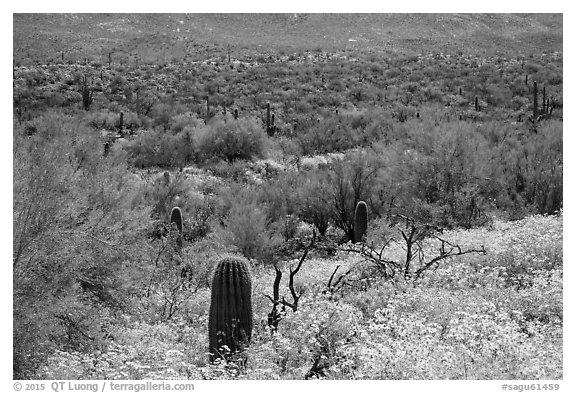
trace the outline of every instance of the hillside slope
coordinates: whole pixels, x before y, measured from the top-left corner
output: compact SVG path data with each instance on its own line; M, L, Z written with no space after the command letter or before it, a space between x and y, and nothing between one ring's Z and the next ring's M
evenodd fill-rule
M58 59L62 50L71 58L102 57L112 50L135 54L177 49L184 55L221 51L221 46L232 45L235 50L242 48L264 52L280 50L314 49L333 50L379 50L414 53L433 52L455 52L518 55L562 50L563 14L558 14L13 14L14 58L18 60L26 59L41 60Z

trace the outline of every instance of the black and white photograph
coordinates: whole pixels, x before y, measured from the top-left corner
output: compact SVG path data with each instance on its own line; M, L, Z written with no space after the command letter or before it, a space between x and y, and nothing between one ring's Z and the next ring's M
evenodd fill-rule
M563 226L563 13L386 13L384 4L375 12L333 12L326 2L317 13L269 12L266 6L241 12L195 12L192 4L177 13L143 12L133 3L134 12L12 13L12 311L12 378L23 391L202 390L202 381L379 380L379 392L397 381L507 381L484 391L568 390L564 387Z

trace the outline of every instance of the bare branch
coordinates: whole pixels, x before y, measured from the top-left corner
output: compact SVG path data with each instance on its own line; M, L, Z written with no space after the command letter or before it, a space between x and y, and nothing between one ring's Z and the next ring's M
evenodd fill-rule
M273 303L276 304L279 302L279 286L281 281L282 275L282 271L276 266L278 265L274 265L274 266L276 273L275 280L273 286L273 294L274 298L273 299Z
M415 277L415 281L419 279L423 272L433 267L434 266L438 267L438 262L444 259L451 257L464 255L472 253L478 253L487 254L483 245L480 249L473 249L462 251L460 246L454 246L444 240L441 247L441 254L435 257L428 262L423 266L416 270L414 277ZM448 251L446 251L444 245L449 244L453 247ZM454 248L458 251L453 252Z
M276 303L274 299L269 295L267 294L263 294L263 296L265 296L267 298L274 304Z
M400 261L396 261L383 257L384 251L391 242L396 240L391 239L387 240L379 251L375 249L373 244L369 245L363 243L361 249L350 247L340 249L344 251L358 253L363 257L363 262L373 263L377 270L370 272L355 280L351 279L346 280L349 282L358 281L365 282L378 271L384 278L389 278L394 276L399 272L403 273L405 280L417 281L426 270L438 267L440 261L450 257L463 255L471 253L485 253L484 247L477 249L463 250L459 245L453 244L438 236L437 233L441 233L442 229L430 225L422 224L417 224L414 219L400 215L395 215L405 223L405 228L397 228L403 239L401 246L405 251L405 257ZM438 251L438 255L434 256L430 261L425 261L426 257L423 243L426 238L435 239L441 242ZM416 258L420 265L416 269L411 266ZM334 272L329 282L330 284L333 280ZM337 284L332 284L333 289Z
M340 267L340 265L338 265L333 272L330 277L327 284L326 283L327 291L332 295L340 289L346 284L343 280L345 278L351 273L352 269L350 269L344 273L339 276L334 283L332 283L336 274Z
M295 311L297 310L297 305L299 300L302 295L302 291L300 294L296 294L294 287L294 278L301 268L304 261L310 249L313 245L315 241L313 238L310 243L306 248L303 253L295 270L292 270L292 266L290 268L289 289L293 299L292 305L289 305L289 303L284 304L288 305Z
M331 284L334 277L340 267L340 265L337 265L335 269L331 275L327 284L327 287L330 288L331 288Z

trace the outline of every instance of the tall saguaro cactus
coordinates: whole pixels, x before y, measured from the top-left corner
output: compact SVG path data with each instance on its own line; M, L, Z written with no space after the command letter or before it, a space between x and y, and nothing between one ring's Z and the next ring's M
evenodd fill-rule
M533 117L535 123L538 116L538 98L537 83L538 82L534 81L533 86L534 86L533 91Z
M93 96L94 90L90 89L88 85L88 83L86 75L84 75L82 84L81 89L82 98L83 106L86 111L88 111L93 100L92 98Z
M354 237L355 243L362 242L365 238L367 230L367 204L363 201L359 201L356 206L354 220Z
M537 124L541 119L539 116L538 102L538 98L537 83L535 80L533 83L533 102L532 115L528 117L528 119L532 124L532 130L537 133Z
M542 89L542 105L541 112L544 116L545 115L547 114L546 101L546 86L543 86Z
M276 127L274 123L275 119L275 118L274 114L271 114L270 103L267 103L266 110L266 131L269 136L273 136L276 131Z
M533 94L533 102L532 115L528 119L533 125L533 131L537 132L537 123L543 120L550 119L555 105L550 103L550 99L547 97L545 85L542 88L542 106L543 107L539 108L538 103L538 94L537 83L538 82L534 81Z
M122 131L124 128L124 116L123 112L120 112L119 127L120 130Z
M269 131L270 129L271 116L270 107L270 103L267 103L266 108L266 128L268 133L271 131Z
M224 358L241 350L250 343L253 323L253 318L251 294L251 277L246 259L239 257L231 256L223 258L218 264L213 278L209 319L209 349L211 363L220 358Z

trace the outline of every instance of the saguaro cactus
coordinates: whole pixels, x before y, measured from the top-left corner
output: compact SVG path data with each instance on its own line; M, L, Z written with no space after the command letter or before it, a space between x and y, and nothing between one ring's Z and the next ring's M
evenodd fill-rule
M538 98L537 83L535 80L533 84L534 85L533 94L533 117L534 123L537 119L538 115Z
M170 217L170 221L171 223L175 223L179 232L182 233L183 229L183 221L181 209L178 207L174 207L171 211Z
M269 133L270 127L271 118L270 107L270 103L267 103L266 108L266 128L268 133Z
M87 77L84 75L82 84L81 89L82 98L83 106L86 111L88 111L93 100L92 99L94 91L88 87Z
M209 317L209 345L210 359L213 363L218 358L224 358L241 350L250 343L253 321L251 294L251 278L246 259L239 257L231 256L223 258L218 264L213 277L211 303Z
M554 103L551 104L549 99L546 94L546 89L543 85L542 92L542 106L540 109L538 106L538 95L537 82L533 82L533 102L532 115L528 119L533 125L533 129L536 133L537 129L537 123L542 120L546 120L551 118L552 112L554 108Z
M179 207L175 207L171 210L170 217L170 224L175 223L178 230L178 236L176 240L176 243L178 247L182 247L183 224L183 218L181 210Z
M546 101L546 88L544 85L542 88L542 103L541 114L545 115L547 114Z
M367 204L363 201L359 201L356 206L354 220L354 238L355 242L362 242L366 236L367 226Z
M269 136L273 136L276 131L276 127L274 123L275 121L275 115L271 113L270 107L270 103L267 103L266 124L266 131Z
M16 105L17 107L16 112L18 116L18 121L20 125L22 122L22 117L23 113L22 106L22 100L21 93L19 93L17 98L16 101Z
M123 112L120 112L119 127L120 130L123 130L124 128L124 116Z

